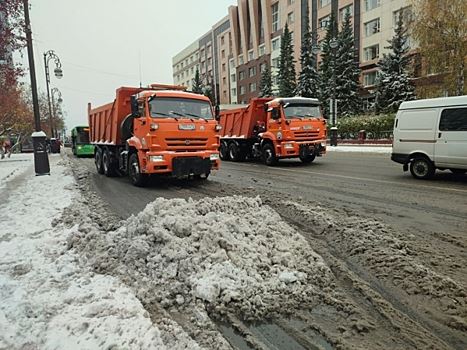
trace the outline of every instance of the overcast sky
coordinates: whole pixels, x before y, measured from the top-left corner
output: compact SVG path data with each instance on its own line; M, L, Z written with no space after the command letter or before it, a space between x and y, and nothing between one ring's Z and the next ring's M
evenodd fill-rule
M59 88L63 96L67 127L69 130L77 125L87 124L87 103L91 102L95 106L113 101L116 88L123 85L139 86L140 56L141 60L143 86L152 83L173 83L171 62L173 56L207 32L218 21L228 14L228 6L236 4L237 0L45 0L30 0L36 70L39 89L45 92L45 82L43 53L53 49L61 59L64 76L60 81L52 75L51 86ZM53 61L49 63L53 72Z

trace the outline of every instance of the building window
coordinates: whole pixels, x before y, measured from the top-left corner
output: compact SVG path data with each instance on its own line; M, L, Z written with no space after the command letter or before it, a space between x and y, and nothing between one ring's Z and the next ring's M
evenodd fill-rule
M290 5L294 4L295 0L288 0L288 6L292 6Z
M226 70L226 65L224 62L222 65L222 71L225 72Z
M380 0L365 0L365 10L368 11L369 11L380 6Z
M226 78L224 77L222 78L223 84L224 85L226 85Z
M249 77L252 77L256 75L256 67L253 67L249 68Z
M236 96L237 94L236 88L232 88L231 90L231 94L232 96Z
M353 16L353 5L349 5L344 7L339 10L339 21L342 22L344 20L347 13L351 16Z
M372 46L364 48L364 55L365 61L368 61L376 59L379 57L379 44L377 44Z
M230 69L232 69L236 66L235 65L234 59L230 59L229 61L229 65Z
M278 37L272 40L272 49L273 51L281 49L280 48L280 37Z
M221 57L224 58L225 58L225 50L222 50L221 53Z
M288 13L287 17L287 21L288 25L292 25L294 22L294 12L289 12L291 13Z
M364 87L370 86L372 86L376 84L377 74L378 74L377 71L373 71L373 72L364 73L363 76Z
M380 18L377 18L364 24L365 32L365 36L368 37L372 35L380 32Z
M266 63L262 63L261 65L260 63L260 72L262 73L267 69L267 65Z
M192 75L194 72L194 67L191 67L190 72Z
M245 79L245 71L240 71L239 74L239 80L241 80Z
M246 93L246 91L245 86L240 86L240 94L242 95Z
M319 19L319 28L323 28L323 29L328 27L330 23L330 15L328 15Z
M279 30L279 2L277 2L271 6L272 20L272 32L275 32Z
M393 12L393 27L395 28L397 25L399 19L399 15L402 14L402 19L404 24L406 25L412 21L413 17L412 11L412 7L410 6L409 6Z
M329 5L331 2L331 0L319 0L320 7L323 7Z
M249 91L251 92L255 92L256 90L256 83L252 83L250 84L249 85Z
M248 52L248 59L249 61L254 59L254 52L255 51L251 50L249 51Z
M222 37L221 35L221 45L224 45L225 40L223 35Z
M239 65L243 65L244 63L243 55L239 55L238 58L238 63Z
M260 57L264 55L265 53L265 45L263 44L258 47L259 53L259 55Z
M279 68L279 58L273 58L271 61L271 66L274 68Z
M231 82L236 82L236 74L231 74Z

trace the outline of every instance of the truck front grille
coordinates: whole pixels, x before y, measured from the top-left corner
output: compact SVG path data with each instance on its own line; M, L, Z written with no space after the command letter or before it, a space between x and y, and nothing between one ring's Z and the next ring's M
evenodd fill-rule
M294 132L294 137L296 141L311 141L316 140L320 138L319 133L319 131L296 131L298 132Z
M208 138L166 138L165 141L167 145L167 151L184 152L206 150Z

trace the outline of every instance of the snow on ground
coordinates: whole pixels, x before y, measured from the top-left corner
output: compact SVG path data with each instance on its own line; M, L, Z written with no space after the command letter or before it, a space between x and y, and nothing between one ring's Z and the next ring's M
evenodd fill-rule
M234 196L222 198L204 198L198 201L181 199L168 200L160 198L149 204L142 212L121 223L120 228L103 236L89 229L89 225L85 223L69 238L70 245L84 252L89 262L96 270L118 275L135 288L139 297L147 303L157 302L167 309L184 310L185 306L189 307L201 304L214 315L238 314L247 319L259 319L289 312L313 304L323 295L332 293L332 273L322 259L302 236L280 218L279 214L256 198Z
M393 151L391 146L383 146L369 145L367 146L361 145L358 146L348 145L328 146L326 148L327 151L332 152L348 152L371 153L376 153L389 154Z
M21 174L33 165L33 154L12 154L10 158L5 157L4 159L0 159L0 188L4 187L7 182L12 180L15 177Z
M63 209L73 203L78 194L73 184L73 179L62 164L60 155L50 157L52 171L50 176L35 177L32 171L11 192L7 200L0 205L0 349L95 349L99 348L152 349L164 349L160 332L152 323L147 313L129 288L113 277L97 274L79 265L77 255L67 250L66 242L67 230L62 226L53 227L52 222L60 216Z

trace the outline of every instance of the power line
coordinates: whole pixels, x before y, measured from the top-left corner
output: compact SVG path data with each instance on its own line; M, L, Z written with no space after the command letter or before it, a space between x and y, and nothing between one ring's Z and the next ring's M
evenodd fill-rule
M129 78L133 79L137 79L139 78L135 76L122 74L105 71L91 67L85 66L67 61L61 60L65 63L72 66L83 69L83 70L87 70L99 73L104 74L121 77Z

